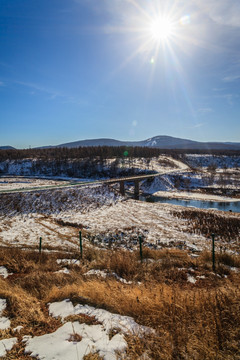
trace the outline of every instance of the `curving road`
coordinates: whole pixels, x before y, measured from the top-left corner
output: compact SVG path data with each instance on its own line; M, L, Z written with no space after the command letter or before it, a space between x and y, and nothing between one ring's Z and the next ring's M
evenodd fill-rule
M178 170L174 169L166 171L151 174L143 175L138 175L119 178L108 179L79 182L71 182L62 184L33 187L27 188L21 188L5 190L0 190L0 193L16 193L27 192L40 191L56 189L63 188L68 188L84 186L89 186L99 184L110 184L123 182L128 181L126 182L135 181L139 181L155 177L162 175L166 175L172 173L177 173L185 171L188 169L187 166L179 169Z

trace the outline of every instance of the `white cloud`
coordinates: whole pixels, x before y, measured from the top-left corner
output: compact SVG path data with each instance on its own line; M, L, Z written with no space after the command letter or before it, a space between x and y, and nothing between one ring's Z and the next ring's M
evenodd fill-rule
M78 96L71 96L68 94L63 93L59 91L49 88L43 86L35 83L31 83L19 81L14 81L14 83L27 87L31 89L30 95L36 95L38 91L39 92L45 93L49 95L48 99L53 100L60 98L62 101L62 103L71 103L76 104L82 106L86 106L89 104L88 103L85 99Z
M213 109L211 108L206 108L208 107L204 108L199 108L198 111L200 114L205 114L214 112L213 111Z
M63 95L59 92L45 87L41 85L39 85L35 83L31 83L19 81L15 81L15 83L23 86L28 87L35 90L49 94L51 97L52 98L56 98L58 96L62 97Z
M236 94L233 94L230 93L221 95L216 95L213 97L226 100L229 105L232 106L234 104L235 100L239 98L240 97Z
M215 92L221 92L226 90L226 88L213 88L212 90Z
M223 81L228 82L232 82L240 79L240 75L231 75L229 76L225 76L227 77L223 78Z
M204 123L198 123L196 124L190 128L198 128L204 126Z
M203 12L215 22L222 25L234 26L235 27L240 27L240 1L236 0L209 0L205 1L201 0L195 0L195 2Z

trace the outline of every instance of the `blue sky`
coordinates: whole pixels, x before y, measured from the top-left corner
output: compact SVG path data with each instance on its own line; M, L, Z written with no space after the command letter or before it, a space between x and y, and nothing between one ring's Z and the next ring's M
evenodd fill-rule
M53 145L77 140L104 137L122 140L141 140L157 135L167 135L201 141L227 141L240 142L240 2L236 0L163 0L127 0L0 0L0 145L11 145L18 148L25 148L46 145Z

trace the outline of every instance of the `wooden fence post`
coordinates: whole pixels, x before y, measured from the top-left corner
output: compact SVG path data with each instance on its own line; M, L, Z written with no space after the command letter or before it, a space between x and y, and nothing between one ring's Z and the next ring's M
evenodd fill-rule
M139 235L139 241L140 249L140 253L141 263L143 260L142 245L142 237L143 236Z
M81 259L83 254L82 243L82 234L80 230L79 232L79 241L80 249L80 253Z
M42 247L42 237L40 237L39 246L39 252L41 255Z
M212 268L215 273L215 235L213 232L211 236L212 236Z

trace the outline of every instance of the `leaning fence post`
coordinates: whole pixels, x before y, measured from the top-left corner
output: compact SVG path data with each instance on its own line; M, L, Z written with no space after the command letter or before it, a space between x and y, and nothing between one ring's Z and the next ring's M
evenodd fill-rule
M140 249L140 253L141 263L143 259L142 246L142 237L143 236L139 235L139 241Z
M212 238L212 268L215 273L215 234L213 233L211 234Z
M42 245L42 237L40 237L39 244L39 252L41 255Z
M80 230L79 232L79 239L80 251L81 259L82 257L82 251L83 253L82 248L82 234Z

